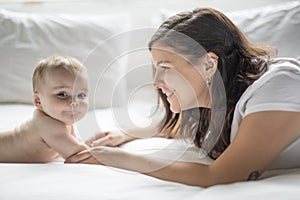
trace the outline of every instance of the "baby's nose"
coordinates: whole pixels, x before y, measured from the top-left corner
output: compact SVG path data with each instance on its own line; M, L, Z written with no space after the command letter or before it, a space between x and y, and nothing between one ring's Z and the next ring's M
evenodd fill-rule
M78 101L74 100L72 100L70 104L71 107L77 107L79 105Z

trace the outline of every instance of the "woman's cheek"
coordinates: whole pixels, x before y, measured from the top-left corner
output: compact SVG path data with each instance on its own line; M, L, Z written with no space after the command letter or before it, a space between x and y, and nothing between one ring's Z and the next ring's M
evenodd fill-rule
M174 83L173 81L173 87L177 101L177 103L182 109L182 110L193 107L197 107L197 95L191 83L186 79L182 78L178 78Z
M169 96L169 100L168 100L170 104L170 108L173 113L179 113L181 110L180 102L179 101L176 95L177 94L173 94L170 98Z

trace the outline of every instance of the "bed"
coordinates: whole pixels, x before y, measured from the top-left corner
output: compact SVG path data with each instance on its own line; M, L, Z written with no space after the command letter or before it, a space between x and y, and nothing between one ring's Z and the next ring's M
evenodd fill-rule
M146 42L154 29L136 30L128 34L131 27L131 17L126 13L118 13L118 15L86 15L82 16L66 14L31 14L6 10L1 9L0 14L0 22L1 26L0 35L0 85L1 89L0 102L0 130L11 128L30 117L34 108L31 102L31 75L34 65L40 57L56 52L63 52L79 58L88 67L92 93L90 100L91 107L85 118L76 124L78 134L84 140L90 137L97 132L121 127L136 126L146 126L154 122L149 117L156 105L156 99L151 86L151 62L146 49ZM64 164L62 158L58 158L54 161L46 164L28 164L6 163L0 164L0 200L71 199L112 199L116 200L133 199L192 199L231 199L250 199L295 200L300 198L300 168L281 170L274 170L266 171L259 180L255 181L218 185L207 188L197 187L161 180L141 174L115 168L103 166L80 164ZM267 41L279 48L279 55L296 57L300 55L300 42L298 38L300 31L300 5L298 1L236 12L227 14L253 39L258 42ZM124 150L142 154L150 154L165 158L194 162L211 163L210 159L206 158L200 159L198 150L184 142L170 139L147 137L130 142L121 146ZM175 11L163 10L158 18L162 20ZM137 36L143 34L143 39L138 41ZM158 112L155 119L159 119L162 113Z
M274 200L279 199L299 200L300 194L299 188L300 184L300 169L278 170L269 171L264 174L260 180L249 182L239 182L231 184L213 186L208 188L195 187L173 182L161 180L137 173L105 166L101 166L81 164L64 164L62 159L59 158L52 162L45 164L20 164L14 163L4 164L0 164L0 200L26 200L43 199L47 200L68 199L78 200L87 199L118 199L122 200L127 199L168 199L172 200L177 199L252 199L270 199ZM170 145L173 141L169 139L157 138L144 138L126 144L121 147L129 151L142 154L158 154L162 157L178 156L177 160L196 162L210 163L210 159L199 159L197 150L184 148L182 143ZM1 119L1 128L9 128L22 121L32 114L33 107L29 105L0 105L1 115L6 117ZM97 118L102 121L103 129L105 129L113 126L111 109L101 109L96 112ZM89 137L88 135L80 134L83 139ZM90 111L89 115L94 115L95 113Z
M166 181L161 180L137 173L110 167L84 164L64 164L62 159L59 158L52 162L45 164L22 164L12 163L0 164L0 200L25 200L44 199L48 200L67 199L79 200L86 199L147 199L151 200L156 199L215 199L268 199L277 200L285 199L294 200L299 199L300 193L299 189L300 183L300 169L276 170L266 172L260 180L249 182L241 182L230 184L213 186L208 188L203 188ZM197 162L209 163L210 159L199 159L197 150L191 148L185 148L182 143L170 145L173 141L168 139L158 138L144 138L126 144L121 147L129 151L142 154L158 154L162 158L167 158L172 156L178 160ZM27 105L0 105L1 114L7 116L2 121L1 128L12 126L30 116L34 107ZM111 111L110 109L104 109L96 111L97 118L102 121L103 127L105 129L113 126ZM89 137L82 134L83 139ZM90 112L89 115L94 115L94 112ZM22 110L22 113L17 111Z

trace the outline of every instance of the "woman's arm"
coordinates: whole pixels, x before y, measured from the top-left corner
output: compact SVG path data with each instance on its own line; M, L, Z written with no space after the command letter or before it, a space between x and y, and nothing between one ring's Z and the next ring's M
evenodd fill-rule
M244 119L240 127L237 135L233 142L229 146L222 155L209 166L204 166L200 164L188 163L180 163L178 162L163 169L149 173L149 175L164 179L183 183L191 185L197 185L205 187L217 184L222 184L255 179L258 175L262 173L274 159L278 156L280 152L298 136L300 132L300 126L299 122L300 118L300 112L295 112L270 111L251 114Z
M280 152L298 136L300 132L300 112L274 111L265 111L251 114L245 117L241 124L237 134L234 140L218 159L217 159L210 165L205 165L196 163L182 162L176 162L164 161L153 158L132 154L116 148L104 147L98 147L90 150L91 155L101 161L95 161L95 164L103 164L111 166L135 171L165 180L177 182L192 185L206 187L217 184L223 184L246 180L255 178L264 171L273 160L278 156ZM84 156L84 153L71 158L68 162L75 162L80 161L80 156Z

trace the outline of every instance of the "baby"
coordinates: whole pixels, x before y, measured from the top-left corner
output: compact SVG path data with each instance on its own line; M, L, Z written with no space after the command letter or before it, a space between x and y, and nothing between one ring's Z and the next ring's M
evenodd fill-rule
M74 130L73 123L83 118L88 109L88 83L87 72L84 66L76 59L72 57L60 55L54 55L43 59L38 63L34 71L32 80L33 84L33 102L36 108L33 113L32 118L12 130L5 131L0 132L0 162L41 163L51 162L59 155L65 159L87 148L80 141L77 137Z

